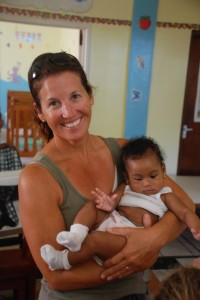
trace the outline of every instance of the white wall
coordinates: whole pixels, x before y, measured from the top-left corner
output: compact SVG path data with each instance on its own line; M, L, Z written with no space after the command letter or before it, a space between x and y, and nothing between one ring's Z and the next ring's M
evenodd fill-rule
M19 63L19 75L27 81L27 72L33 59L38 55L44 52L54 52L64 50L72 53L79 58L79 29L73 29L63 28L44 26L30 25L26 24L2 22L0 20L0 67L1 79L7 80L8 76L8 72L12 71L13 66ZM27 39L27 34L30 33L30 35L35 34L34 40ZM26 34L24 38L22 38L22 33Z
M156 33L152 72L152 76L149 105L147 128L147 135L154 137L165 151L167 170L169 174L176 174L178 157L180 129L184 96L191 32L191 29L182 29L165 27L156 27ZM90 80L98 87L93 112L92 132L108 136L123 136L124 130L127 81L129 51L131 31L130 27L99 25L94 24L92 27L91 44L91 57ZM157 21L173 23L173 22L193 24L200 24L200 0L159 0L158 14ZM104 12L105 17L109 16L123 19L129 17L132 9L130 1L116 1L115 9L105 10L106 2L97 0L94 3L93 9L90 13L98 16ZM102 9L97 11L101 2ZM114 1L111 1L110 5L114 5Z
M169 28L156 28L156 34L154 56L152 73L151 90L149 105L147 131L147 135L154 137L164 149L166 156L167 173L172 175L176 174L177 168L179 146L179 142L185 87L189 51L191 35L191 30L187 29ZM188 0L159 0L158 21L169 22L176 22L194 24L200 24L200 1L196 0L186 1Z

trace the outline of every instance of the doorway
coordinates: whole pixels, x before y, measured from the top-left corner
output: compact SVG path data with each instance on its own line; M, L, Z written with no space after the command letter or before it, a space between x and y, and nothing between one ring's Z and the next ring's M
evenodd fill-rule
M35 23L31 24L32 20L30 18L29 22L25 23L17 19L10 22L8 20L0 21L0 99L0 109L5 127L6 127L7 111L7 90L20 90L25 91L29 90L27 80L27 73L31 63L35 57L45 52L58 52L62 50L72 54L78 58L87 74L88 70L88 39L89 31L85 24L82 26L77 24L73 26L73 24L68 25L64 23L54 25L52 21L50 25L47 20L46 24Z
M177 175L187 175L200 176L200 31L192 30L190 49L186 82L186 86L185 93L183 109L181 129L179 147L179 155L178 162Z

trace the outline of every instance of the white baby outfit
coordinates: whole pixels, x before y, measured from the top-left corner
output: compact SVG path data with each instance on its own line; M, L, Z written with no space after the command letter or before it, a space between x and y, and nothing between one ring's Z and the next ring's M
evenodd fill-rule
M161 194L166 194L172 192L171 188L167 187L162 188L160 192L156 194L149 196L142 194L137 193L132 191L129 186L128 184L125 189L124 194L119 203L119 206L126 206L143 208L152 213L159 216L159 218L162 218L165 213L168 209L164 203L161 199ZM125 217L120 215L115 209L106 220L102 222L98 228L97 227L96 231L106 231L106 229L116 227L137 227Z

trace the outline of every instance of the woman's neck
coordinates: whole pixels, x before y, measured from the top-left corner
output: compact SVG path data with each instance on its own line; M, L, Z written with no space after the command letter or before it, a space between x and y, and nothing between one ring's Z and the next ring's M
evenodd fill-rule
M82 138L82 139L74 141L66 141L66 140L55 137L52 140L52 144L54 151L64 158L64 157L68 156L69 157L73 156L80 157L84 160L87 160L88 158L88 153L94 149L94 143L93 141L95 137L93 135L87 134L87 135Z

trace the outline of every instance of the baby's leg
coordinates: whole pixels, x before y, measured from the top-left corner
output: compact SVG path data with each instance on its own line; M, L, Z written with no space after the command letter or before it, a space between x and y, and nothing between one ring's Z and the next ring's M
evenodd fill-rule
M69 250L66 250L68 249L61 251L57 250L52 246L47 244L43 246L42 246L40 250L40 252L41 256L48 265L51 270L62 269L70 269L71 267L71 266L68 261L68 254Z
M88 234L89 228L84 225L80 224L74 224L70 227L70 231L63 231L58 234L56 238L57 242L62 245L74 252L76 252L80 250L82 243Z
M49 268L53 270L58 269L69 269L73 266L80 263L87 261L95 256L97 256L104 260L111 257L116 254L125 246L126 242L126 238L122 236L112 235L107 232L101 232L95 231L88 235L88 236L84 242L80 251L75 253L67 250L61 251L56 250L56 249L49 245L46 245L41 248L41 256L49 266Z
M95 227L98 224L109 215L109 213L96 209L94 201L90 200L92 201L88 201L78 213L74 221L74 224L70 227L70 231L64 231L60 232L57 236L57 242L72 251L75 252L79 251L83 242L88 234L88 231Z
M68 260L71 266L73 266L82 262L87 261L91 259L95 256L99 257L103 260L107 259L115 255L116 254L125 246L126 242L126 238L122 236L113 235L113 234L106 232L95 231L91 233L90 233L85 240L80 251L75 253L70 251L69 250L68 256Z

